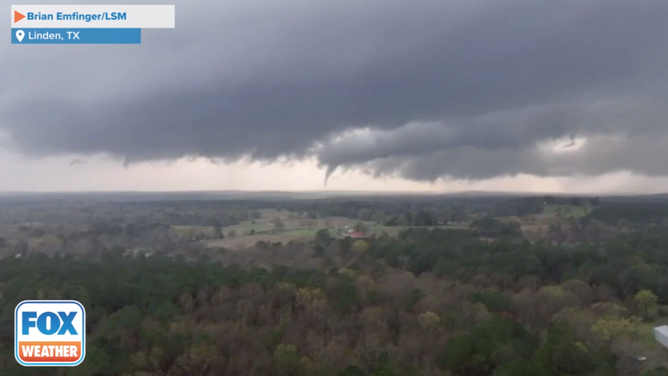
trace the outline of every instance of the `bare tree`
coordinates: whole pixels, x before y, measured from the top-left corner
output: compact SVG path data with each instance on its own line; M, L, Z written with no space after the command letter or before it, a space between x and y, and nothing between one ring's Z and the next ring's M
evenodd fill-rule
M273 223L276 230L282 230L285 228L285 224L281 218L278 217L274 219Z

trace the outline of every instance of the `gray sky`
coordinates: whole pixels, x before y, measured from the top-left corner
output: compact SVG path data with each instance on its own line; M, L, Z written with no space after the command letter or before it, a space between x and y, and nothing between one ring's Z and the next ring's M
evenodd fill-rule
M0 190L177 190L200 189L299 190L322 189L325 176L331 174L328 189L437 190L488 190L644 192L668 191L668 105L668 3L664 0L559 0L415 0L301 0L279 1L255 0L176 1L177 29L144 31L141 46L8 46L0 51ZM9 27L1 37L9 41Z

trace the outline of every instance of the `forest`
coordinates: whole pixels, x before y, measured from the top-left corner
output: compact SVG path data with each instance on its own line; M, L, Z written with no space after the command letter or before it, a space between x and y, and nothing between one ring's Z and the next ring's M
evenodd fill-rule
M162 246L151 251L129 252L127 237L141 237L142 231L159 231L169 224L134 232L126 230L131 221L117 218L117 227L90 227L76 236L93 239L84 253L68 251L75 239L47 253L28 245L14 256L0 258L0 375L108 376L255 375L389 376L393 375L460 376L668 375L668 350L653 340L652 327L668 323L668 233L659 225L636 227L597 241L532 241L523 236L523 223L493 217L493 210L470 221L470 229L407 226L395 234L374 234L360 238L341 236L323 227L306 241L260 242L243 250L202 247L192 244L185 248ZM87 350L85 362L74 368L24 368L14 360L13 310L20 301L30 299L73 299L82 302L87 312ZM3 248L16 252L12 232L6 232ZM154 218L166 215L164 209L147 208ZM43 231L71 231L57 226Z

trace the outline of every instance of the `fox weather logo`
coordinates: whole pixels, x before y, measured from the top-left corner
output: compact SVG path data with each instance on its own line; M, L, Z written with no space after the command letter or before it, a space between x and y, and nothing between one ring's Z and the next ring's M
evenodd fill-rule
M54 301L38 300L36 301L24 301L18 304L15 310L15 357L18 363L24 366L51 367L76 366L83 362L85 355L85 309L78 301Z

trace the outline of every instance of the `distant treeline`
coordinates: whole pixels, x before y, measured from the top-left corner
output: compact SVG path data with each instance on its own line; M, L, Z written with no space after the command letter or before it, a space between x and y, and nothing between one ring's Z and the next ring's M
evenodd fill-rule
M164 211L189 212L205 210L230 211L253 211L263 209L283 210L310 216L315 214L319 217L342 217L365 220L388 221L395 217L397 222L405 222L407 219L397 218L408 215L418 215L424 216L426 212L435 217L434 223L438 221L452 221L463 220L464 214L488 212L494 205L505 199L498 197L493 198L485 197L466 197L462 198L424 197L399 197L371 199L367 198L304 199L300 200L259 200L225 201L154 202L141 204L149 207L160 208ZM173 220L182 220L174 216ZM432 222L427 219L421 222Z
M341 198L335 199L283 200L277 199L269 200L165 201L110 203L94 205L62 205L54 204L48 210L29 206L4 207L0 212L0 223L11 224L34 223L43 223L80 226L95 223L106 222L121 225L151 223L186 226L231 226L250 219L257 219L252 213L265 209L270 209L300 214L309 219L332 217L344 217L366 221L387 222L409 225L435 225L440 221L464 221L469 214L487 211L501 199L480 198L445 199L441 198L404 198L399 197L378 199Z
M548 196L542 196L540 197L532 197L507 201L496 205L493 211L493 216L521 216L539 214L543 212L545 205L567 205L580 206L587 205L596 206L600 204L599 197L570 197Z

